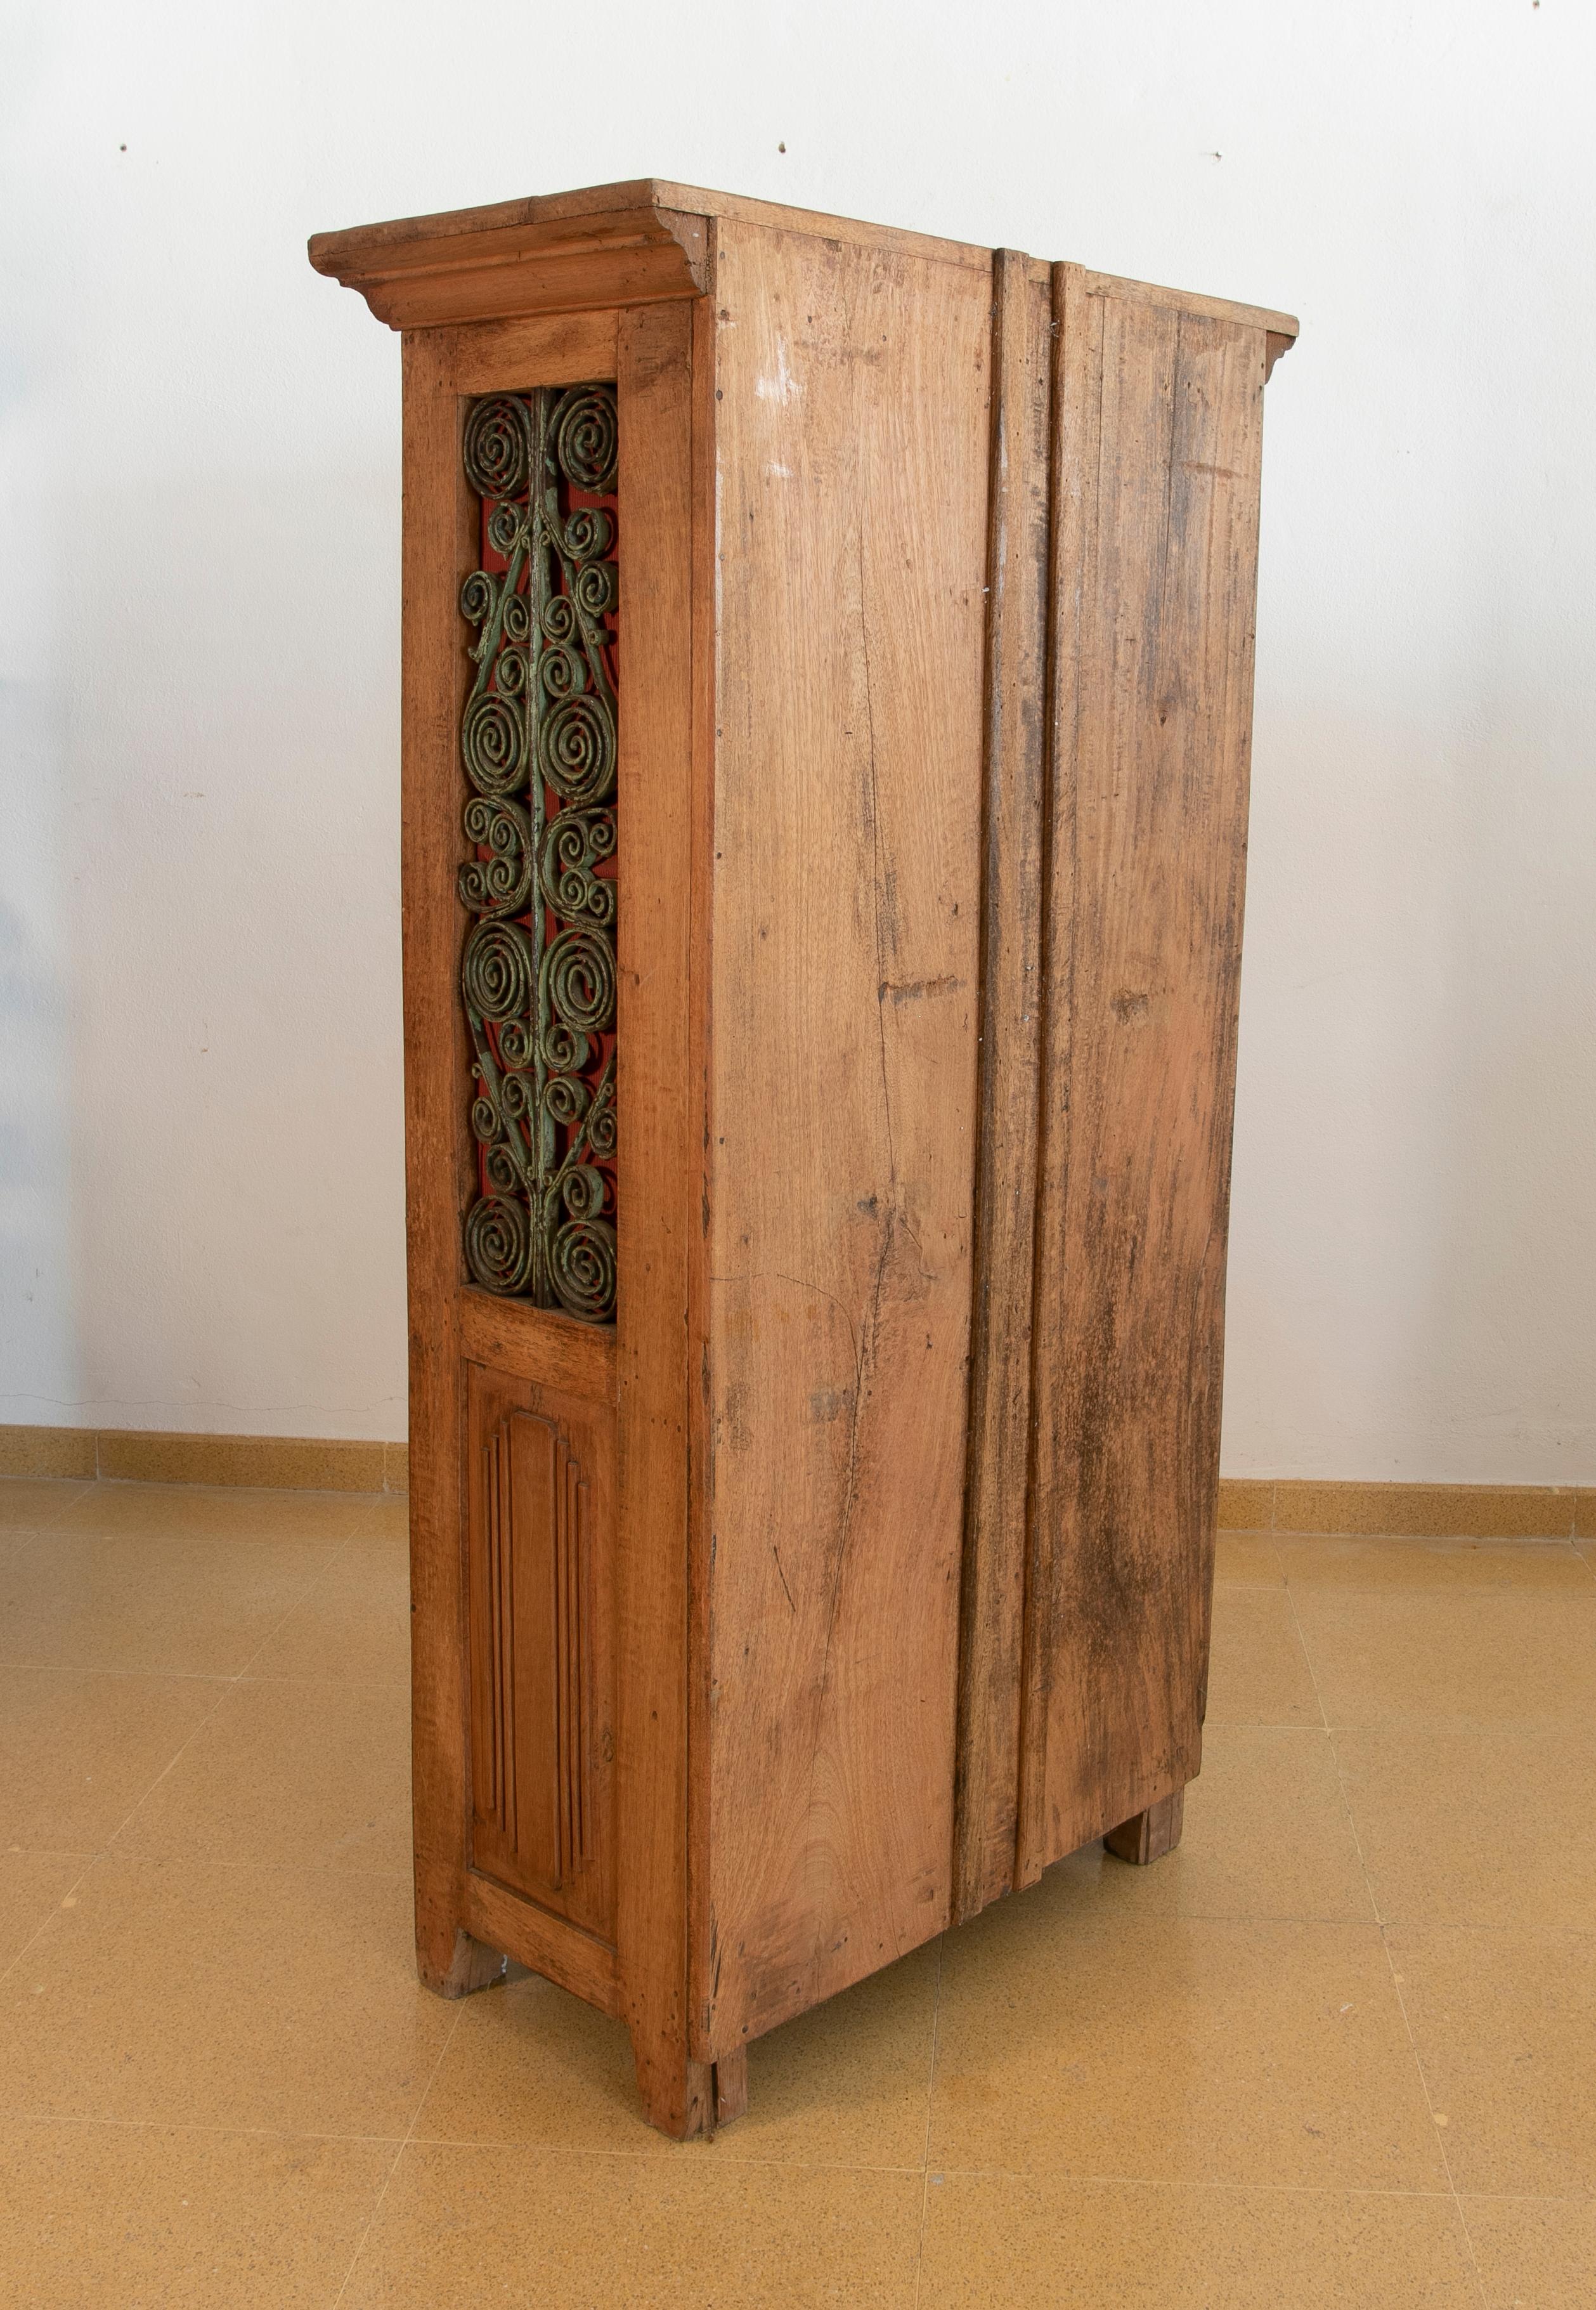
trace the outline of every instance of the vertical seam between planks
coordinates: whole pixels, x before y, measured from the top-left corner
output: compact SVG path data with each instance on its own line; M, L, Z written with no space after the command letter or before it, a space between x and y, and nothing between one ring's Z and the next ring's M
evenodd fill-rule
M1035 1815L1045 1796L1045 1692L1038 1689L1041 1647L1037 1623L1045 1603L1038 1593L1038 1385L1042 1308L1046 1274L1042 1223L1045 1209L1053 1110L1054 988L1055 810L1058 781L1059 630L1062 588L1063 434L1067 396L1066 369L1069 267L1054 264L1050 275L1050 315L1046 582L1045 608L1037 1011L1037 1148L1031 1220L1033 1251L1020 1631L1020 1699L1013 1884L1025 1885L1028 1857L1036 1847ZM1038 1730L1045 1744L1042 1760L1036 1754Z
M984 1717L972 1689L981 1663L979 1631L983 1600L981 1505L984 1435L980 1417L990 1382L991 1229L984 1215L993 1168L991 1110L994 1068L993 1019L998 872L994 853L1002 824L1002 710L1001 659L1011 506L1005 480L1010 450L1005 431L1008 380L1004 334L1013 268L1010 252L998 250L993 259L986 573L987 595L984 637L983 762L980 867L975 1159L972 1180L971 1351L968 1385L953 1804L953 1919L960 1922L979 1904L975 1881L985 1872L971 1857L971 1838L984 1827L989 1788L978 1791L979 1819L971 1825L971 1743ZM983 1701L991 1679L981 1677Z

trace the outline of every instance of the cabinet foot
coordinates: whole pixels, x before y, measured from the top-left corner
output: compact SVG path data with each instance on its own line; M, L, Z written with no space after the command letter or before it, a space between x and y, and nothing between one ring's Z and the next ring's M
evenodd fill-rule
M451 1949L441 1964L436 1952L418 1941L417 1956L418 1973L424 1985L444 1998L457 1999L499 1983L506 1977L508 1961L505 1955L479 1941L463 1929L456 1929Z
M1179 1844L1183 1827L1184 1789L1178 1790L1106 1834L1103 1840L1106 1849L1125 1862L1143 1866L1167 1854Z
M717 2125L726 2123L746 2114L748 2102L747 2054L744 2047L721 2057L714 2064L716 2119Z

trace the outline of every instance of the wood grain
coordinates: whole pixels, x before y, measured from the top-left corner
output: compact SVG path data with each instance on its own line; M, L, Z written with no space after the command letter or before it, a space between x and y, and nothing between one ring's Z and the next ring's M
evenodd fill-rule
M567 1918L555 1914L483 1874L469 1872L464 1886L464 1913L471 1933L613 2017L620 2013L620 1997L614 1949Z
M968 1342L981 841L980 788L990 291L983 274L721 220L717 246L720 547L712 1072L713 1595L710 1668L713 2040L717 2055L923 1941L949 1916L958 1597Z
M1097 276L1056 268L1053 769L1045 927L1045 1027L1035 1316L1034 1428L1019 1877L1028 1883L1054 1859L1173 1794L1200 1767L1219 1448L1223 1303L1251 716L1253 629L1265 331L1117 294Z
M468 1624L472 1732L473 1865L611 1942L615 1935L615 1416L609 1405L473 1365L467 1387Z
M613 310L543 313L511 321L495 319L433 332L441 345L447 346L447 363L457 393L476 394L503 389L507 377L519 385L533 379L545 386L613 378L615 373L617 315Z
M377 318L406 330L546 313L562 313L694 297L701 292L705 222L701 215L679 215L654 197L653 187L616 187L618 194L643 193L635 203L573 218L549 213L506 217L489 212L314 236L308 247L312 266L360 292Z
M502 1298L466 1285L460 1290L458 1316L461 1353L466 1359L521 1378L535 1380L594 1402L613 1402L616 1391L616 1345L613 1329L589 1324L554 1310L544 1310L524 1301Z
M1169 1849L1200 1755L1212 1544L1249 729L1262 383L1297 328L1289 316L649 180L320 238L313 260L406 323L403 843L418 1958L424 1979L451 1996L499 1977L504 1950L626 2022L647 2115L672 2135L711 2130L745 2103L747 2041L932 1936L1096 1835L1137 1862ZM461 578L478 558L478 509L460 471L465 397L613 375L620 418L619 1308L612 1335L465 1286L459 1229L475 1172L459 975Z
M715 879L715 780L717 656L714 646L718 592L716 435L716 307L707 298L691 307L693 382L691 495L692 689L689 1066L690 1224L688 1233L687 1414L689 1498L688 1750L688 1951L690 2054L701 2063L714 2061L710 2028L713 1972L711 1877L708 1864L712 1724L709 1658L713 1456L709 1359L713 1125L711 1067L713 894ZM714 279L719 228L712 218L706 262Z
M1014 1871L1030 1401L1031 1316L1040 1053L1040 954L1052 320L1050 291L1023 255L1002 250L993 256L993 374L987 543L984 812L981 925L981 1046L976 1177L969 1434L961 1609L954 1917L966 1918L1011 1888Z
M677 304L624 314L617 345L622 516L620 541L628 701L620 721L619 1107L621 1118L618 1329L620 1534L619 1548L619 1947L623 2002L645 2104L655 2124L679 2137L714 2123L709 2065L690 2058L687 1993L687 1778L689 1653L689 1385L698 1364L688 1335L690 1243L699 1229L690 1137L693 1112L690 944L693 696L691 608L691 312Z
M1105 1849L1133 1865L1146 1865L1166 1855L1179 1845L1184 1819L1184 1786L1127 1821L1104 1834Z
M462 517L457 402L438 349L423 337L404 344L404 469L402 848L410 1400L413 1801L418 1966L423 1979L443 1991L455 1980L468 1828L466 1647L461 1453L464 1413L457 1331L461 1116L455 894L457 619L455 601Z
M675 241L694 282L673 292L685 295L711 286L704 270L708 225L715 218L823 238L841 246L867 247L920 260L956 264L986 274L991 253L968 244L652 178L646 178L313 235L308 248L312 267L369 296L404 295L411 279L480 276L473 296L484 297L480 275L496 267L494 294L512 300L498 308L502 312L530 310L507 274L519 258L558 259L566 265L565 284L575 305L601 303L590 286L614 251L646 249L664 277L672 262L664 244Z

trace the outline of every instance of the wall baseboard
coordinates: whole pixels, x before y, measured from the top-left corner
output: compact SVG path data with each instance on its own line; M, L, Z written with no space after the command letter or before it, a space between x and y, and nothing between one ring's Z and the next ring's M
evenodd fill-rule
M398 1492L408 1489L408 1447L404 1443L0 1425L0 1476ZM1596 1539L1596 1487L1220 1479L1219 1529L1362 1536Z
M1406 1536L1522 1539L1596 1539L1596 1487L1221 1478L1218 1518L1220 1530L1272 1531L1302 1534L1394 1537Z
M0 1425L0 1476L51 1477L347 1491L402 1492L408 1489L408 1446L403 1443L274 1437Z

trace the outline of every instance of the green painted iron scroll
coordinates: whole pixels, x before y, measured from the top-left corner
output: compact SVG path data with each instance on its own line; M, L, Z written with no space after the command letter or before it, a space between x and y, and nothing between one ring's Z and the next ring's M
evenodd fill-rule
M459 899L474 920L464 939L460 977L477 1084L470 1117L478 1149L479 1190L464 1218L464 1257L473 1283L597 1324L613 1321L616 1297L615 795L617 753L616 403L611 383L479 398L466 414L464 473L481 502L481 565L464 579L459 606L476 636L468 651L476 669L460 725L467 855L458 873Z

